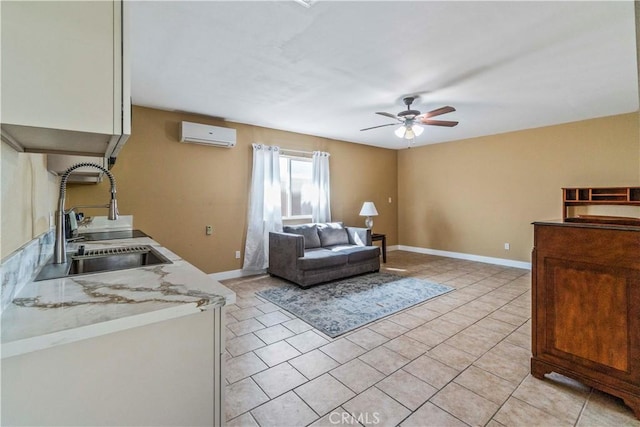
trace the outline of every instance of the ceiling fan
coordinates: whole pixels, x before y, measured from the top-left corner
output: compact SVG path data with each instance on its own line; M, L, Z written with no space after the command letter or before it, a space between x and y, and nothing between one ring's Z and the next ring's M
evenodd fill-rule
M410 141L410 143L414 140L415 136L419 136L424 131L420 124L436 126L454 127L459 123L456 121L434 120L430 118L440 115L456 111L455 107L446 106L424 113L417 110L412 110L411 105L417 97L415 96L409 96L402 99L407 108L406 110L402 111L396 115L384 112L375 112L377 114L397 120L401 125L395 132L396 136ZM388 124L380 125L362 129L362 131L383 127L396 125L399 123L390 123Z

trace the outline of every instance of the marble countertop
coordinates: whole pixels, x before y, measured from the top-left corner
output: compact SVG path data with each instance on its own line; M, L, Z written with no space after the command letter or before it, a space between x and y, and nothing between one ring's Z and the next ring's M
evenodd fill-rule
M89 242L82 243L87 250L109 247L122 247L136 245L150 245L170 260L171 264L154 265L132 269L74 276L28 283L22 288L2 314L1 338L2 346L2 358L8 357L135 327L196 313L235 302L235 293L150 238L139 238ZM73 251L77 245L69 245L69 250Z

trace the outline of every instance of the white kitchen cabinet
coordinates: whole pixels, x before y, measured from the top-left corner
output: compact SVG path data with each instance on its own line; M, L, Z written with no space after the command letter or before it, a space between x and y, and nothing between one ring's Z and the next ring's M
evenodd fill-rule
M223 308L219 307L199 313L138 327L2 359L2 425L75 426L223 426L224 361Z
M71 2L57 1L29 1L1 2L2 64L1 119L3 140L22 151L115 157L130 133L131 122L130 87L130 67L128 55L128 40L125 5L120 0Z

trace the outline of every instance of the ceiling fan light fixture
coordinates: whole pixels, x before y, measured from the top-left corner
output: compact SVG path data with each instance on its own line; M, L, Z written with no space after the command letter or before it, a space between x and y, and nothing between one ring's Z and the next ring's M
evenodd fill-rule
M394 131L395 135L400 138L408 140L413 140L417 136L421 135L424 131L423 127L415 124L411 125L403 124Z
M413 130L412 127L407 127L406 130L404 137L404 138L408 140L412 140L414 139L416 135Z

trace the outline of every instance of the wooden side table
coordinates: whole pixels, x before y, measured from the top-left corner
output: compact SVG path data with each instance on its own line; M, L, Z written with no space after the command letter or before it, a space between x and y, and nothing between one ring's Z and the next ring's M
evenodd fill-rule
M384 234L376 233L372 233L371 238L372 236L372 242L375 241L381 241L382 243L382 249L383 263L386 263L386 235Z

